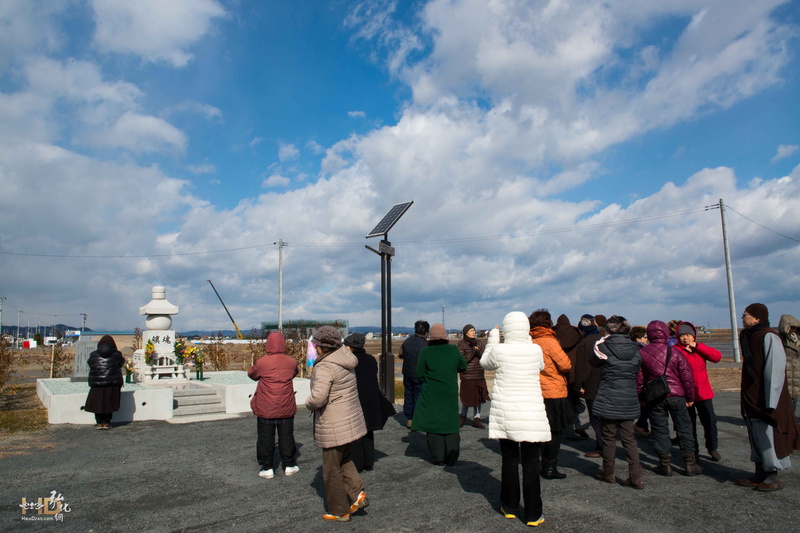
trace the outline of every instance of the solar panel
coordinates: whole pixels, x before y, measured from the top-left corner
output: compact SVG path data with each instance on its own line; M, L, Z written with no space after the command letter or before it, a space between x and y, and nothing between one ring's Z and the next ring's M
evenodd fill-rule
M367 238L386 235L388 232L394 225L410 207L413 203L413 201L407 202L395 205L372 230L366 237Z

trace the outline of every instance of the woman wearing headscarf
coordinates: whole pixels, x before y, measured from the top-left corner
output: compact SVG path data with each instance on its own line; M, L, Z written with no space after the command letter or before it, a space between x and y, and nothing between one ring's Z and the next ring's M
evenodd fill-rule
M535 527L544 522L539 473L540 443L548 441L551 436L540 385L540 373L544 368L542 349L530 341L528 319L523 312L510 312L503 320L504 343L500 344L500 335L497 326L490 332L488 342L481 360L482 368L495 371L492 401L489 418L489 438L499 439L502 457L500 511L508 519L515 519L520 501L519 464L522 463L522 490L526 524Z
M483 429L484 427L481 421L480 406L490 399L483 369L479 363L485 347L476 339L476 330L472 324L466 324L462 330L463 339L456 345L466 363L467 369L460 376L461 385L460 390L460 398L462 405L460 417L460 428L464 425L470 407L474 408L473 427Z
M367 431L358 396L355 371L357 359L350 350L342 345L342 336L339 330L330 326L322 326L314 333L314 341L318 355L313 368L310 380L310 394L305 403L306 408L314 412L314 443L322 449L323 462L322 469L328 511L322 519L333 521L350 521L350 515L368 505L364 484L351 458L351 444L365 435Z
M97 430L111 430L111 420L114 412L120 409L121 389L123 384L122 369L125 364L125 359L118 350L114 340L111 336L105 335L98 341L97 349L90 354L88 361L89 372L88 381L90 389L85 405L84 410L95 414Z
M430 330L429 346L420 351L416 369L417 375L423 384L422 389L412 422L411 430L427 432L427 442L435 465L455 465L460 452L458 396L458 374L466 369L466 364L457 347L448 343L446 332L443 324L434 324Z
M529 316L530 334L533 342L541 347L545 366L540 376L541 387L551 432L551 440L542 446L542 464L541 475L546 479L563 479L567 476L557 470L557 462L564 428L571 427L573 419L572 406L568 397L567 384L567 374L572 367L569 357L562 349L556 337L550 313L545 309L538 309Z

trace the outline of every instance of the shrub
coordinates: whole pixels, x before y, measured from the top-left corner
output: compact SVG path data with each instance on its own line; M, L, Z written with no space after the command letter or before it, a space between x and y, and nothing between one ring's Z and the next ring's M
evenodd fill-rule
M212 342L206 346L204 350L206 355L205 360L216 371L226 370L228 366L228 361L229 355L223 345L222 341L223 337L221 331L220 331Z

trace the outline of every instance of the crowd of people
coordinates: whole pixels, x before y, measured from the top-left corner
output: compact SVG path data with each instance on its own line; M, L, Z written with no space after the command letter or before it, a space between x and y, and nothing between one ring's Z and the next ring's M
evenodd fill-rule
M721 461L713 391L706 366L721 361L721 352L699 341L696 327L689 322L652 320L647 326L633 326L623 316L583 315L575 327L563 314L554 324L547 309L538 309L528 316L521 312L508 313L500 326L490 329L484 346L472 324L464 325L462 341L451 346L443 325L419 321L401 349L404 395L403 411L409 430L425 432L433 465L457 465L460 449L460 433L472 408L472 427L482 430L481 406L491 399L487 436L499 441L501 456L500 513L507 518L517 518L521 500L526 524L535 527L544 522L540 479L557 480L567 477L557 469L562 438L590 438L579 416L585 404L594 438L593 448L584 455L603 460L595 479L607 483L617 483L614 469L618 436L628 464L628 476L621 485L644 490L637 437L651 436L659 461L653 472L666 477L673 474L672 449L679 447L684 476L701 475L697 419L704 430L704 446L711 461ZM345 521L369 504L360 472L374 468L374 431L381 429L395 409L379 392L375 359L364 351L364 335L354 333L343 339L340 331L328 326L317 329L314 339L318 356L313 368L305 407L314 413L314 442L322 451L322 467L327 511L324 520ZM783 488L777 473L791 467L789 455L800 446L800 428L794 415L800 393L800 322L790 315L782 315L778 331L770 328L768 308L756 302L745 309L740 340L742 353L741 412L748 431L754 474L735 483L768 493ZM292 427L297 408L291 383L297 370L294 360L284 354L284 341L280 333L270 333L265 353L247 373L259 383L251 404L257 421L257 456L261 476L272 479L275 429L286 476L298 472ZM484 371L495 371L491 398ZM522 491L518 472L522 464Z

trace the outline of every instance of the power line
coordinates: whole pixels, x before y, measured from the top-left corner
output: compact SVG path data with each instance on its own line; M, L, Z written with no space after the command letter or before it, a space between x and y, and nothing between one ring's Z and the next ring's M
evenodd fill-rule
M733 211L743 218L760 227L778 235L792 241L800 243L800 239L797 239L779 232L751 219L733 208L729 205L725 205L729 210Z

